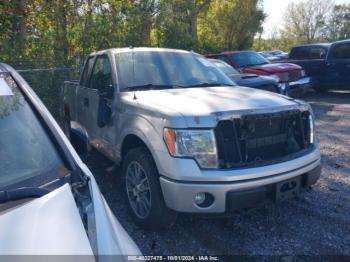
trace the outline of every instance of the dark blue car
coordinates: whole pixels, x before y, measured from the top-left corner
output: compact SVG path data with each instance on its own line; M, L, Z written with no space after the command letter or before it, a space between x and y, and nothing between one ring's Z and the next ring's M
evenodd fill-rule
M217 67L223 71L226 75L238 85L240 86L244 86L269 91L277 93L285 93L279 87L278 82L274 78L252 74L243 74L239 72L231 66L225 62L221 60L217 59L207 59L210 61Z
M286 62L290 62L302 66L308 76L312 77L313 88L318 91L324 91L330 88L350 88L350 40L345 40L332 43L302 45L292 48L290 53L289 58Z

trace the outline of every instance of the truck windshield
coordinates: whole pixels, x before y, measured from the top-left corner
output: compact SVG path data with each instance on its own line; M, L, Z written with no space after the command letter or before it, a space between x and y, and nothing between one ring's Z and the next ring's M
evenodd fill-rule
M7 73L0 73L0 189L15 188L29 186L38 186L51 181L67 173L63 163L54 145L29 104L18 87L11 75Z
M259 65L268 64L269 62L268 60L261 55L255 52L243 52L241 53L236 53L232 54L232 59L234 63L237 67L246 67Z
M122 89L129 90L135 86L135 89L143 87L160 87L164 89L170 88L202 87L217 85L235 85L223 72L219 70L210 62L205 58L201 56L187 52L155 51L134 51L130 52L116 53L116 62L119 81Z

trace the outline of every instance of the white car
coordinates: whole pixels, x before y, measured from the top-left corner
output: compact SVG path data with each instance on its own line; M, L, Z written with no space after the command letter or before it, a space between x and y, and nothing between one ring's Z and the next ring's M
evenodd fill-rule
M22 77L10 66L0 63L0 237L0 255L115 255L126 260L128 255L140 255L141 253L137 246L115 217L104 199L92 174L79 157L58 125L43 104Z

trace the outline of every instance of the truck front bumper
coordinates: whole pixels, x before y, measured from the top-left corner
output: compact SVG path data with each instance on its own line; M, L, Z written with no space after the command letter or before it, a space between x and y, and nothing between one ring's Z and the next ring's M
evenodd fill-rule
M320 163L320 158L301 167L286 172L259 178L227 182L199 182L177 181L161 176L160 181L166 205L170 208L179 212L200 213L222 213L237 209L254 207L260 203L269 200L275 200L279 193L279 186L283 185L284 181L289 181L293 179L299 183L298 192L309 187L317 181L320 175L321 168ZM200 194L210 196L210 203L204 207L199 206L194 199Z
M310 77L304 77L296 81L290 82L280 83L279 86L282 94L297 98L300 97L310 90L312 87L312 82Z

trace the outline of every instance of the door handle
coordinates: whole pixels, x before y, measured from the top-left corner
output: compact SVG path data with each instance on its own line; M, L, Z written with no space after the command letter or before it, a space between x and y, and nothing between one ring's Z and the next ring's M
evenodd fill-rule
M85 107L89 107L89 99L88 98L84 98L83 100L83 104Z

